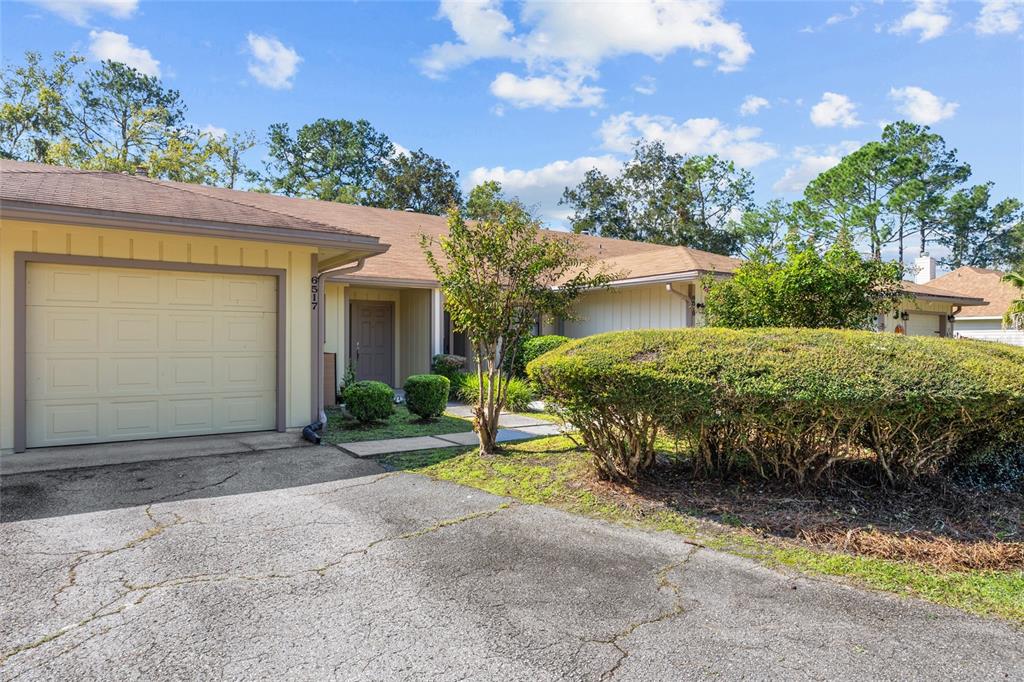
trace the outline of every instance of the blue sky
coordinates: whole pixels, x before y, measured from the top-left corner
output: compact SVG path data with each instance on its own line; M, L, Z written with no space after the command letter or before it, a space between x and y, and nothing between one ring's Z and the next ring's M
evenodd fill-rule
M74 50L91 59L114 58L161 76L168 85L181 91L195 126L264 132L269 124L283 120L295 127L319 117L365 118L403 147L420 147L452 164L466 185L497 178L557 226L565 214L556 204L565 184L575 184L591 166L614 170L638 135L662 139L672 151L722 154L751 169L757 180L757 200L797 197L803 183L858 144L878 137L882 122L906 118L929 124L974 167L974 182L995 181L997 196L1024 196L1024 5L1018 0L978 2L716 2L604 5L549 3L150 2L146 0L42 0L1 3L3 61L19 61L24 50ZM249 160L258 165L263 151L256 149Z

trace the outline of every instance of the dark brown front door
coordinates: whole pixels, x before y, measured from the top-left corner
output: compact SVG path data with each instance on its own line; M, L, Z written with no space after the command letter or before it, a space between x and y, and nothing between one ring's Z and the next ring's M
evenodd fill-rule
M377 380L392 386L394 378L394 302L370 301L352 301L350 315L351 322L350 345L350 356L354 363L356 380Z

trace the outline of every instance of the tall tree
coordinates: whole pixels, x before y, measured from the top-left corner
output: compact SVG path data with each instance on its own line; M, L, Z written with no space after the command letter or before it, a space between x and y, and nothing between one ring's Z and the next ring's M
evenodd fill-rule
M513 356L539 316L572 317L572 302L586 289L605 285L609 279L603 274L593 275L575 240L546 235L540 230L540 222L518 201L505 199L499 185L492 182L474 188L464 209L454 208L449 214L448 233L437 238L421 237L422 248L445 296L446 304L456 331L465 332L470 340L477 369L478 393L475 409L475 424L482 454L491 454L495 450L499 416L506 400L509 376L507 368L515 365Z
M0 157L40 162L46 159L48 149L53 140L63 135L70 122L70 91L75 82L75 67L85 59L59 51L54 52L48 66L39 52L29 51L24 54L24 64L6 66L0 75Z
M762 207L757 207L747 211L743 215L738 229L742 242L741 256L749 258L762 251L778 256L785 247L787 236L797 231L798 222L792 205L775 198Z
M286 123L271 124L268 135L268 161L259 179L266 190L290 196L298 196L345 203L366 203L370 189L376 181L378 171L394 153L394 146L386 135L375 130L368 121L361 119L354 122L343 119L320 119L299 128L294 137Z
M233 189L240 180L247 179L252 179L253 173L247 166L242 157L249 150L256 146L257 142L255 133L251 131L216 136L208 134L217 167L217 184L224 187Z
M564 191L561 203L574 209L569 221L576 232L589 232L605 236L664 244L679 245L725 254L734 254L740 251L744 239L736 217L753 208L753 179L750 173L715 155L686 156L668 153L661 142L640 141L636 146L632 161L625 163L618 176L611 178L595 169L588 172L581 183Z
M945 208L943 226L939 242L948 249L948 254L939 262L952 270L965 265L992 268L1011 268L1024 262L1024 206L1019 199L1007 198L993 205L991 196L992 182L960 190L951 196Z
M395 153L377 168L375 180L368 193L367 204L378 207L399 210L411 209L420 213L440 215L452 207L462 203L457 171L453 171L449 165L440 159L432 156L420 149L406 153Z

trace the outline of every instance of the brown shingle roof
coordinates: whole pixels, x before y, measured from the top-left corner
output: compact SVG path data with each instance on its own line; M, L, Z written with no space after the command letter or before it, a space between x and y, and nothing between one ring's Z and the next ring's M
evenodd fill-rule
M1013 285L1000 281L1004 273L997 270L968 266L964 266L931 281L935 286L964 295L986 299L987 305L975 307L960 314L960 318L973 317L1002 317L1012 301L1022 296L1021 292Z
M913 294L917 297L922 298L947 300L952 303L970 306L977 306L981 305L985 302L982 298L966 295L937 286L932 283L926 284L919 284L905 280L901 283L903 291Z

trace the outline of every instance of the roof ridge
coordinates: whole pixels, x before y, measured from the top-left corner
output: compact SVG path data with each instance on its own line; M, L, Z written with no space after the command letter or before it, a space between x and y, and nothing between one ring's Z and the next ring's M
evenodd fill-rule
M286 217L333 231L339 229L339 227L282 211L261 207L231 199L214 196L197 192L187 183L183 183L172 181L164 181L160 179L127 175L134 180L156 185L188 194L198 196L215 201L227 203L243 207L263 213ZM374 236L345 229L350 235L374 238ZM196 185L201 188L205 185Z

